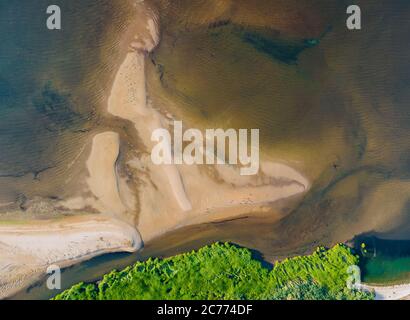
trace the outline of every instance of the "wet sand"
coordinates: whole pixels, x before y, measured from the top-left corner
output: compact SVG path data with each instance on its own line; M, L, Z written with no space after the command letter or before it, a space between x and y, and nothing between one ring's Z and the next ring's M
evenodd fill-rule
M46 273L46 268L53 264L61 268L69 266L102 254L113 252L135 252L143 246L140 236L136 230L123 222L102 216L82 216L69 218L44 221L26 221L20 224L16 225L6 223L0 224L0 299L9 296L33 282L35 278Z

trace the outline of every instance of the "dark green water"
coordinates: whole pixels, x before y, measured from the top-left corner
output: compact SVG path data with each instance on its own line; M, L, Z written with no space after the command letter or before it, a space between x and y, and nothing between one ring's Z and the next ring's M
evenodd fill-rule
M356 249L361 252L364 257L361 266L363 281L373 284L397 284L410 282L410 240L391 240L374 237L359 237L356 241ZM362 244L366 244L363 249Z

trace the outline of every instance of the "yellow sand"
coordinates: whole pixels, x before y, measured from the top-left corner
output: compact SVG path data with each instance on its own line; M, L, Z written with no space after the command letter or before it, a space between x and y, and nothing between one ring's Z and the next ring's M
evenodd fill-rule
M32 281L37 276L45 275L47 267L51 265L56 265L62 268L91 258L100 254L125 251L130 252L136 251L142 247L142 242L139 234L135 229L121 221L99 215L94 215L43 221L32 221L28 223L15 225L7 224L0 224L0 298L10 295Z

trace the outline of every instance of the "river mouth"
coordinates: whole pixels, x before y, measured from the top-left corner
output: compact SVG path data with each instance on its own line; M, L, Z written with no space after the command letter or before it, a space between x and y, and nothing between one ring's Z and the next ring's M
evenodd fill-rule
M410 28L406 13L410 10L408 1L361 3L366 14L366 31L352 33L345 28L345 10L343 1L256 1L251 5L245 1L167 1L152 1L160 20L161 40L156 50L145 54L147 98L157 110L170 112L189 126L200 128L259 128L261 132L261 153L268 159L289 163L312 181L311 189L305 194L282 202L276 207L270 204L269 212L261 215L253 213L224 222L206 223L172 232L148 242L146 248L136 255L114 254L97 258L66 270L67 286L82 281L92 281L114 268L120 268L150 256L170 256L217 241L230 241L259 251L270 262L283 257L306 253L320 245L330 246L367 232L383 232L395 229L409 212L410 125L408 80L410 45L401 39ZM69 13L66 21L67 31L60 35L45 34L44 22L31 14L47 4L42 0L19 11L19 6L0 0L0 14L17 16L22 22L14 35L1 31L0 72L0 149L5 151L0 156L0 196L2 219L7 220L70 214L67 210L61 212L41 206L28 211L29 204L39 198L56 203L78 189L78 177L86 178L85 160L89 152L89 142L95 134L108 129L119 132L122 142L118 166L127 160L127 152L138 144L138 138L129 122L107 115L104 108L113 78L125 52L118 35L125 32L132 20L127 14L130 3L114 4L110 1L62 2L63 11ZM365 261L364 280L368 282L400 282L408 278L407 242L384 242L378 239L378 255ZM22 298L49 298L50 294L41 283L22 294ZM129 220L137 223L139 216L135 210ZM295 17L302 17L303 23L295 23ZM8 19L1 19L2 23L7 30ZM25 34L28 25L34 26ZM410 239L407 232L402 239Z
M288 255L277 255L270 245L273 239L273 235L269 232L277 220L272 213L259 213L254 212L234 219L185 227L166 234L146 243L143 249L135 254L117 253L103 255L62 270L62 290L48 290L46 282L46 275L41 277L32 285L10 297L10 299L25 300L49 299L68 288L80 282L94 282L100 280L104 274L108 273L115 269L121 270L139 261L143 261L151 257L165 258L198 249L216 242L231 242L253 250L256 258L264 263L271 263L278 259L282 259ZM302 253L310 253L309 248ZM259 236L255 237L256 232Z
M232 241L241 245L253 248L257 258L264 263L272 263L282 257L269 255L269 248L259 244L268 241L268 239L259 239L259 243L249 234L238 232L246 226L251 227L253 231L258 230L263 232L264 228L258 220L245 216L235 221L223 222L211 225L199 225L172 232L146 244L145 248L136 254L117 253L100 256L73 266L62 271L62 290L49 290L46 285L46 279L39 279L36 283L14 295L9 299L25 300L50 299L79 282L94 282L100 280L103 275L114 270L120 270L139 261L144 261L152 257L165 258L192 251L213 243L217 241ZM375 236L363 235L355 238L351 243L356 251L361 257L360 265L362 276L362 281L368 285L385 286L402 284L410 282L410 240L388 240L379 238ZM264 225L269 219L265 219Z

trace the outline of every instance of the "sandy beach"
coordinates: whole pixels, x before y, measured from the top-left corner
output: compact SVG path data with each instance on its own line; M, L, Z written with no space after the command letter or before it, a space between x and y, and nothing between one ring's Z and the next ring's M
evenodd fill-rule
M406 284L389 286L378 286L368 285L362 284L362 288L369 291L373 291L375 294L375 300L408 300L410 296L410 284Z
M6 223L0 224L0 298L6 297L32 283L36 277L45 275L47 267L51 265L56 265L63 268L105 253L118 252L135 252L143 246L140 236L136 230L123 222L105 216L81 216L47 221L27 221L14 225Z

